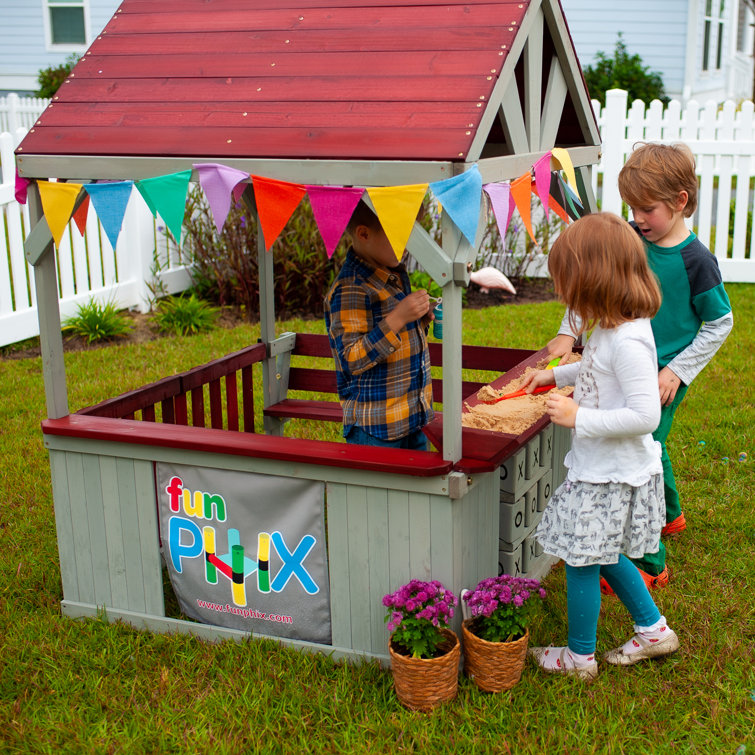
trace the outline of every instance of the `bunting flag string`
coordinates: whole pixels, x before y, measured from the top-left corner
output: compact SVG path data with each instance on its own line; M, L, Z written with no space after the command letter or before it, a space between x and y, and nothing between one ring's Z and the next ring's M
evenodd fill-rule
M540 156L529 171L513 181L483 184L478 165L473 165L464 173L431 183L363 188L358 187L305 185L254 175L218 163L200 163L192 165L210 207L216 230L221 234L233 200L238 201L246 187L252 182L260 225L266 249L270 250L303 197L307 194L329 258L334 252L360 199L366 190L398 260L402 256L428 188L438 203L470 244L474 244L483 194L488 196L501 236L506 234L515 206L531 238L537 243L532 223L530 198L533 192L539 197L547 219L551 209L566 223L581 217L585 211L577 190L574 169L567 150L556 148ZM38 181L45 216L58 246L67 222L73 219L83 236L90 201L112 245L116 244L134 184L154 216L160 215L180 245L186 200L192 169L176 173L139 180L86 184L86 198L72 218L71 213L81 184ZM17 175L16 194L19 201L24 200L29 180ZM551 168L551 161L559 164L567 179Z
M260 225L262 229L265 247L269 251L303 197L307 191L303 185L252 175L252 180Z
M96 184L89 184L84 187L91 200L94 209L111 244L112 248L116 248L117 240L120 234L127 205L131 195L133 185L133 181L124 181L120 182L107 182Z
M375 187L366 189L376 211L378 218L399 261L402 257L428 187L428 183L420 184L389 187Z

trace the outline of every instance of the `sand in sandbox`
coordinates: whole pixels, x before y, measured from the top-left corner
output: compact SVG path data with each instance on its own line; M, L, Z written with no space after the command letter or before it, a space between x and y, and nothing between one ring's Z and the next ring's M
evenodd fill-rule
M508 399L494 404L478 404L474 406L465 405L468 411L462 413L462 426L516 435L520 435L545 414L547 398L552 393L569 394L572 387L554 388L551 392ZM526 376L532 372L546 367L549 360L543 359L534 367L528 367L522 375L498 390L485 386L478 391L477 398L481 401L491 400L519 389L525 381ZM564 364L576 362L581 358L579 354L572 353L563 362Z

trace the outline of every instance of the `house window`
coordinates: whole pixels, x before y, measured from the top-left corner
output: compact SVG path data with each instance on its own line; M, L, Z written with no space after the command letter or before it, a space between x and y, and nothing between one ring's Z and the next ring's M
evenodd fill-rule
M86 45L85 0L45 0L49 32L49 41L52 46L63 47L74 47Z
M722 66L724 28L725 18L725 0L706 0L705 8L702 71L720 70Z

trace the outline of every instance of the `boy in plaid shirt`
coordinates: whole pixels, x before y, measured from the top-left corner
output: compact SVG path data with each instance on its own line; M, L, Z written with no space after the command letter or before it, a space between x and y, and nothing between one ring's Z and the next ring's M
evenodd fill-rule
M429 352L426 337L428 327L433 318L429 295L424 289L412 292L406 268L398 260L378 219L366 204L360 201L347 227L352 243L343 266L325 298L325 317L336 368L339 397L343 408L344 437L348 443L421 450L427 450L427 441L421 429L433 418Z

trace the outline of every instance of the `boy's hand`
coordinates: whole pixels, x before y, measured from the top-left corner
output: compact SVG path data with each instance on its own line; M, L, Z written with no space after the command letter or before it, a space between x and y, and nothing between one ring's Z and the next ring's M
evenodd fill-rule
M385 321L394 332L398 332L408 323L418 320L428 313L430 308L430 298L426 290L420 289L413 292L402 299L386 317Z
M550 358L561 357L571 353L573 347L576 339L571 336L564 334L560 334L553 338L547 345L548 353Z
M530 373L526 376L524 381L521 386L529 395L538 387L555 384L552 370L538 370Z
M681 379L667 366L660 370L658 378L660 397L662 406L666 406L672 403L681 384Z
M560 426L571 428L575 428L577 410L579 406L574 400L561 394L556 393L549 395L546 404L548 413L551 421Z

